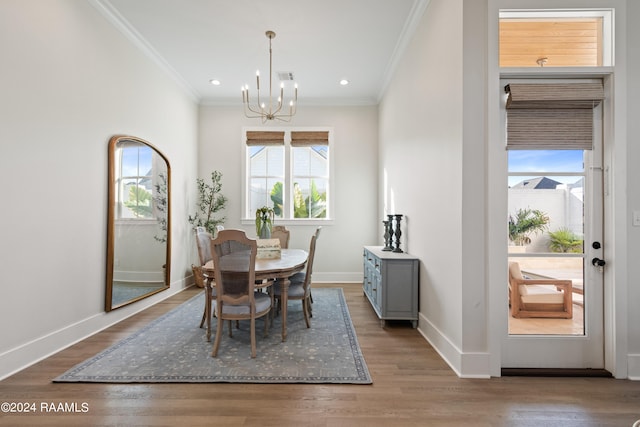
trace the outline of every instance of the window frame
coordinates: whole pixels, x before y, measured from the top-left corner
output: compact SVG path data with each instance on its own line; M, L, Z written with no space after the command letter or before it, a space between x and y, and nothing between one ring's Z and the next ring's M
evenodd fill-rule
M133 221L141 222L142 221L151 224L155 223L159 220L156 213L153 186L155 184L153 175L140 175L140 148L147 149L151 153L150 160L152 169L155 162L155 154L154 149L145 144L133 144L138 150L136 154L137 159L136 164L137 174L133 175L123 175L124 163L123 156L125 151L121 149L116 160L116 167L118 178L116 182L117 189L116 193L115 214L115 219L116 223L125 223ZM151 180L152 184L152 188L149 192L151 197L150 202L150 212L149 216L136 216L134 211L134 217L124 216L125 209L129 209L125 204L129 192L124 190L127 188L126 182L130 180L135 180L136 186L140 186L140 182L147 179Z
M276 218L276 222L281 225L331 225L335 219L334 194L335 181L334 166L334 156L333 127L243 127L241 144L242 156L242 210L241 225L255 225L255 215L248 211L249 207L250 161L246 141L246 132L257 131L279 131L284 132L284 164L285 174L284 181L285 196L283 200L283 218ZM291 136L292 132L300 131L307 132L321 131L328 132L328 154L327 159L329 163L327 182L327 212L325 218L292 218L293 210L291 205L293 185L292 179L293 175Z

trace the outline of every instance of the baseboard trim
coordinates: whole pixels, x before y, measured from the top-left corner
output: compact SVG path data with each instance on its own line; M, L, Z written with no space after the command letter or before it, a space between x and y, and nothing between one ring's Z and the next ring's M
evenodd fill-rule
M363 272L317 272L313 271L313 283L358 283L362 284L363 278Z
M42 336L0 354L0 381L5 379L24 369L101 331L143 310L188 288L192 285L182 280L171 284L169 289L151 296L136 303L108 313L100 312Z
M637 381L640 380L640 354L636 353L628 354L627 361L627 375L628 379Z
M611 378L614 376L611 373L603 369L577 369L555 368L501 368L501 376L517 376L540 377L592 377Z
M489 354L482 352L462 352L454 343L423 315L419 313L419 322L418 331L455 373L459 378L490 379L489 366Z

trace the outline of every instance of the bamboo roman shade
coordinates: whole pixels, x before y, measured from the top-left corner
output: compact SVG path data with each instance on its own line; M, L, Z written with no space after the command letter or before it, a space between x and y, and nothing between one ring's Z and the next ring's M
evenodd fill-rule
M593 142L593 109L605 98L602 82L595 83L547 83L541 84L513 83L506 86L504 91L508 93L507 105L507 149L572 149L591 150Z
M306 146L329 145L329 131L291 131L291 146Z
M249 146L255 146L278 145L284 145L284 131L246 131L246 144Z

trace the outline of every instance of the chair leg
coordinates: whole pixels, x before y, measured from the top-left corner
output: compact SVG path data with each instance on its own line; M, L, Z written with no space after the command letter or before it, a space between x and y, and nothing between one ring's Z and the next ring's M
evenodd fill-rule
M217 326L216 336L214 341L214 345L212 353L212 357L217 357L217 354L223 330L224 321L222 319L218 319Z
M266 314L264 317L265 326L264 329L264 338L268 337L269 332L268 331L271 324L271 322L269 318L269 314Z
M206 320L206 313L207 309L206 304L208 303L205 303L205 307L204 307L202 319L200 324L200 328L203 328L203 326ZM216 315L215 304L213 304L213 300L210 304L212 304L210 307L212 314L211 313L212 318L216 317Z
M204 322L205 324L206 316L206 307L203 312L203 313L200 325L200 326L198 327L203 328Z
M309 309L309 302L307 298L303 298L301 301L302 303L303 312L306 325L307 328L310 328Z
M251 317L251 323L250 327L251 327L250 333L251 337L251 356L252 358L256 358L257 354L256 347L255 326L255 317Z

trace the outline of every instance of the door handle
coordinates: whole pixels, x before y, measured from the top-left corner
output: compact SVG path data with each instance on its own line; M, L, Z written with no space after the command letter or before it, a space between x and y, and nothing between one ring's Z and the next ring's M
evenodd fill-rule
M597 267L599 272L602 273L603 273L606 262L600 258L594 257L591 262L593 266Z

